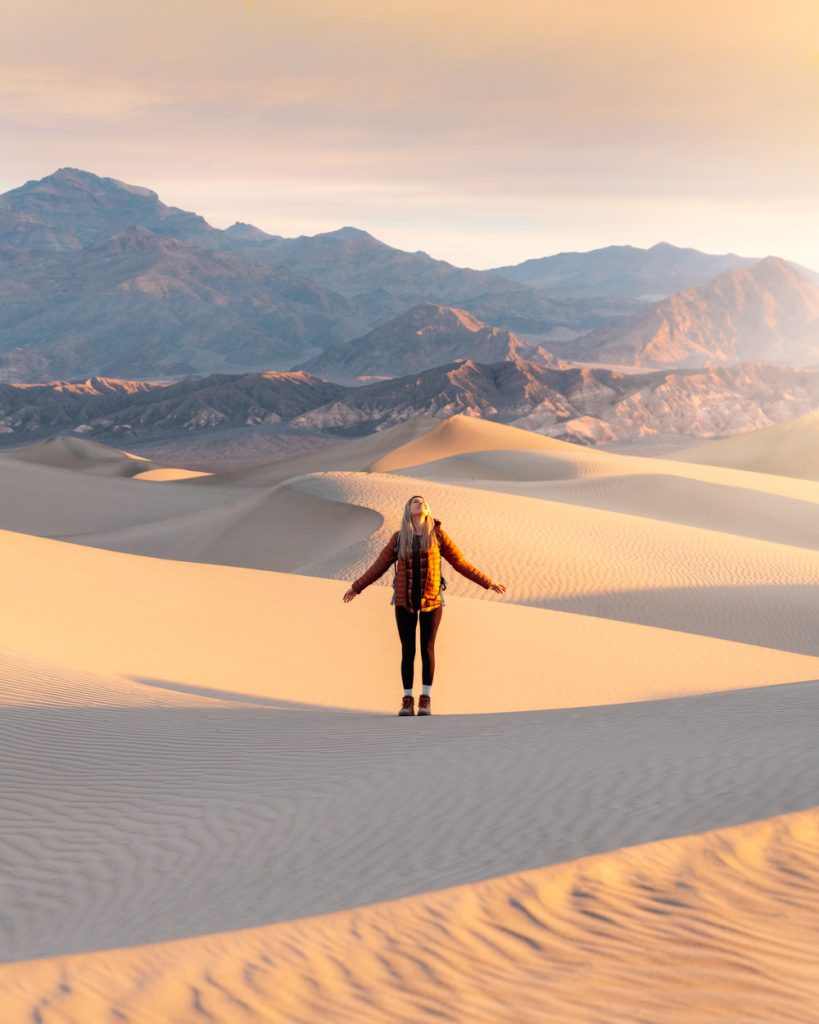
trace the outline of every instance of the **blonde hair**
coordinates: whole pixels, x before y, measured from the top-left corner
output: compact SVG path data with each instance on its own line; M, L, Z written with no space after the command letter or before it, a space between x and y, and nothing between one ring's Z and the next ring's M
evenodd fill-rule
M406 559L412 558L414 529L411 514L411 503L416 498L421 498L424 502L427 513L426 517L423 521L420 539L422 549L428 549L439 542L435 530L435 523L429 505L421 495L413 495L406 502L400 527L398 541L398 557Z

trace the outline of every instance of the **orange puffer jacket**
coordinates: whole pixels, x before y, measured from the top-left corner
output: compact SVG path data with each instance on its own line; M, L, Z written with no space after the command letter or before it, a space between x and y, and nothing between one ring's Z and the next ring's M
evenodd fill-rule
M440 520L435 519L435 536L438 540L427 550L421 550L422 596L420 611L424 612L433 610L441 606L441 555L461 574L488 590L493 582L485 575L465 560L461 552L441 526ZM396 562L395 591L395 604L411 611L412 575L412 559L397 558L399 533L395 531L372 565L357 579L351 584L356 595L379 578Z

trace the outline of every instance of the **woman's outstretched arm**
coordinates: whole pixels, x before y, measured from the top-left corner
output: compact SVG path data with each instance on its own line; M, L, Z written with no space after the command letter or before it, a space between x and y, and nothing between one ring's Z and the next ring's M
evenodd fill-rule
M462 575L486 589L491 589L496 592L503 593L506 589L503 584L494 583L491 579L467 561L457 546L443 529L439 527L438 531L441 543L441 552L444 558Z
M364 589L382 576L396 560L396 547L399 533L395 532L371 566L357 579L353 583L343 596L343 601L347 603L360 593Z

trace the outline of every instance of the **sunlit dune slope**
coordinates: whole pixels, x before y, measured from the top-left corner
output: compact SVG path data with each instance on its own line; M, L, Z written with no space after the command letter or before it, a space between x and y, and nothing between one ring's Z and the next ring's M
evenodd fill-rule
M802 417L763 429L713 442L709 445L679 452L673 457L683 462L733 468L815 480L819 480L819 409Z
M367 468L374 472L393 472L448 458L495 452L541 455L543 467L552 467L553 472L577 475L585 470L605 464L605 453L601 461L600 453L535 433L473 417L458 415L437 422L435 428L387 451Z
M470 885L299 921L163 944L0 966L0 996L12 1019L167 1020L188 1024L201 1020L295 1022L330 1019L341 1022L445 1021L487 1024L553 1021L587 1023L717 1024L729 1020L752 1024L806 1024L814 1019L819 993L819 955L815 939L815 907L819 899L819 814L813 810L737 827L643 845L554 867L511 874Z
M393 712L399 692L398 673L400 651L387 589L373 587L346 607L341 601L344 583L304 576L137 557L15 534L0 533L0 549L11 585L0 591L0 607L8 636L17 650L71 667L300 703ZM817 658L614 621L518 606L500 601L475 601L449 597L437 649L440 683L436 704L438 712L492 712L586 705L697 693L819 678ZM514 676L510 680L510 652L514 652Z
M201 510L220 503L233 503L243 495L234 489L216 488L205 491L178 483L150 486L116 475L87 473L63 466L58 467L11 459L0 459L0 487L4 496L0 506L0 528L51 536L69 536L128 527L141 523L152 523ZM137 468L146 465L136 462Z
M673 523L807 548L819 548L819 484L793 480L786 494L754 486L756 479L749 481L743 478L760 474L716 472L714 480L702 480L675 472L672 463L656 460L657 472L624 473L563 480L465 479L457 482L463 487L540 499Z
M475 597L473 604L504 602L568 610L814 654L819 653L815 622L816 589L819 584L819 551L708 529L600 509L382 474L336 474L303 477L287 485L329 499L375 509L384 516L384 525L366 545L357 545L331 558L300 567L302 573L353 580L366 568L396 527L400 510L409 494L422 492L469 561L509 588L502 599L475 586L444 565L449 594ZM815 537L814 505L790 508L805 543ZM389 574L379 588L389 585Z
M366 469L463 485L481 486L523 494L538 494L545 488L574 480L605 477L627 477L660 475L773 494L819 503L819 484L764 473L678 461L674 458L648 458L609 452L560 441L516 428L462 416L439 422L439 427L414 441L386 454ZM347 470L360 468L316 464L311 472Z
M363 571L396 528L407 497L422 491L470 561L509 588L502 599L484 592L445 567L450 594L494 603L535 605L812 654L818 653L814 610L819 571L819 483L659 460L579 452L584 460L596 455L605 471L570 479L442 482L378 472L323 472L292 478L279 485L199 487L183 482L153 486L10 460L0 463L0 479L8 496L0 511L0 525L67 539L79 543L157 557L287 571L351 581ZM419 439L423 442L436 432L455 438L453 444L509 442L508 429L462 419L438 422ZM557 444L567 459L579 450L545 438L550 449ZM511 452L511 456L538 457L538 452ZM389 573L374 593L389 585Z
M209 473L181 468L169 467L162 467L144 471L134 475L133 479L141 481L160 482L169 482L202 477L212 475Z

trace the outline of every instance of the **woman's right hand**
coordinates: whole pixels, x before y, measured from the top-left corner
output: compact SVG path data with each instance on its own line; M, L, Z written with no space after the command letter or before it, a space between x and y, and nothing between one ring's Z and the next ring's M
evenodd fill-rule
M354 599L358 594L350 587L343 596L344 603L348 603Z

